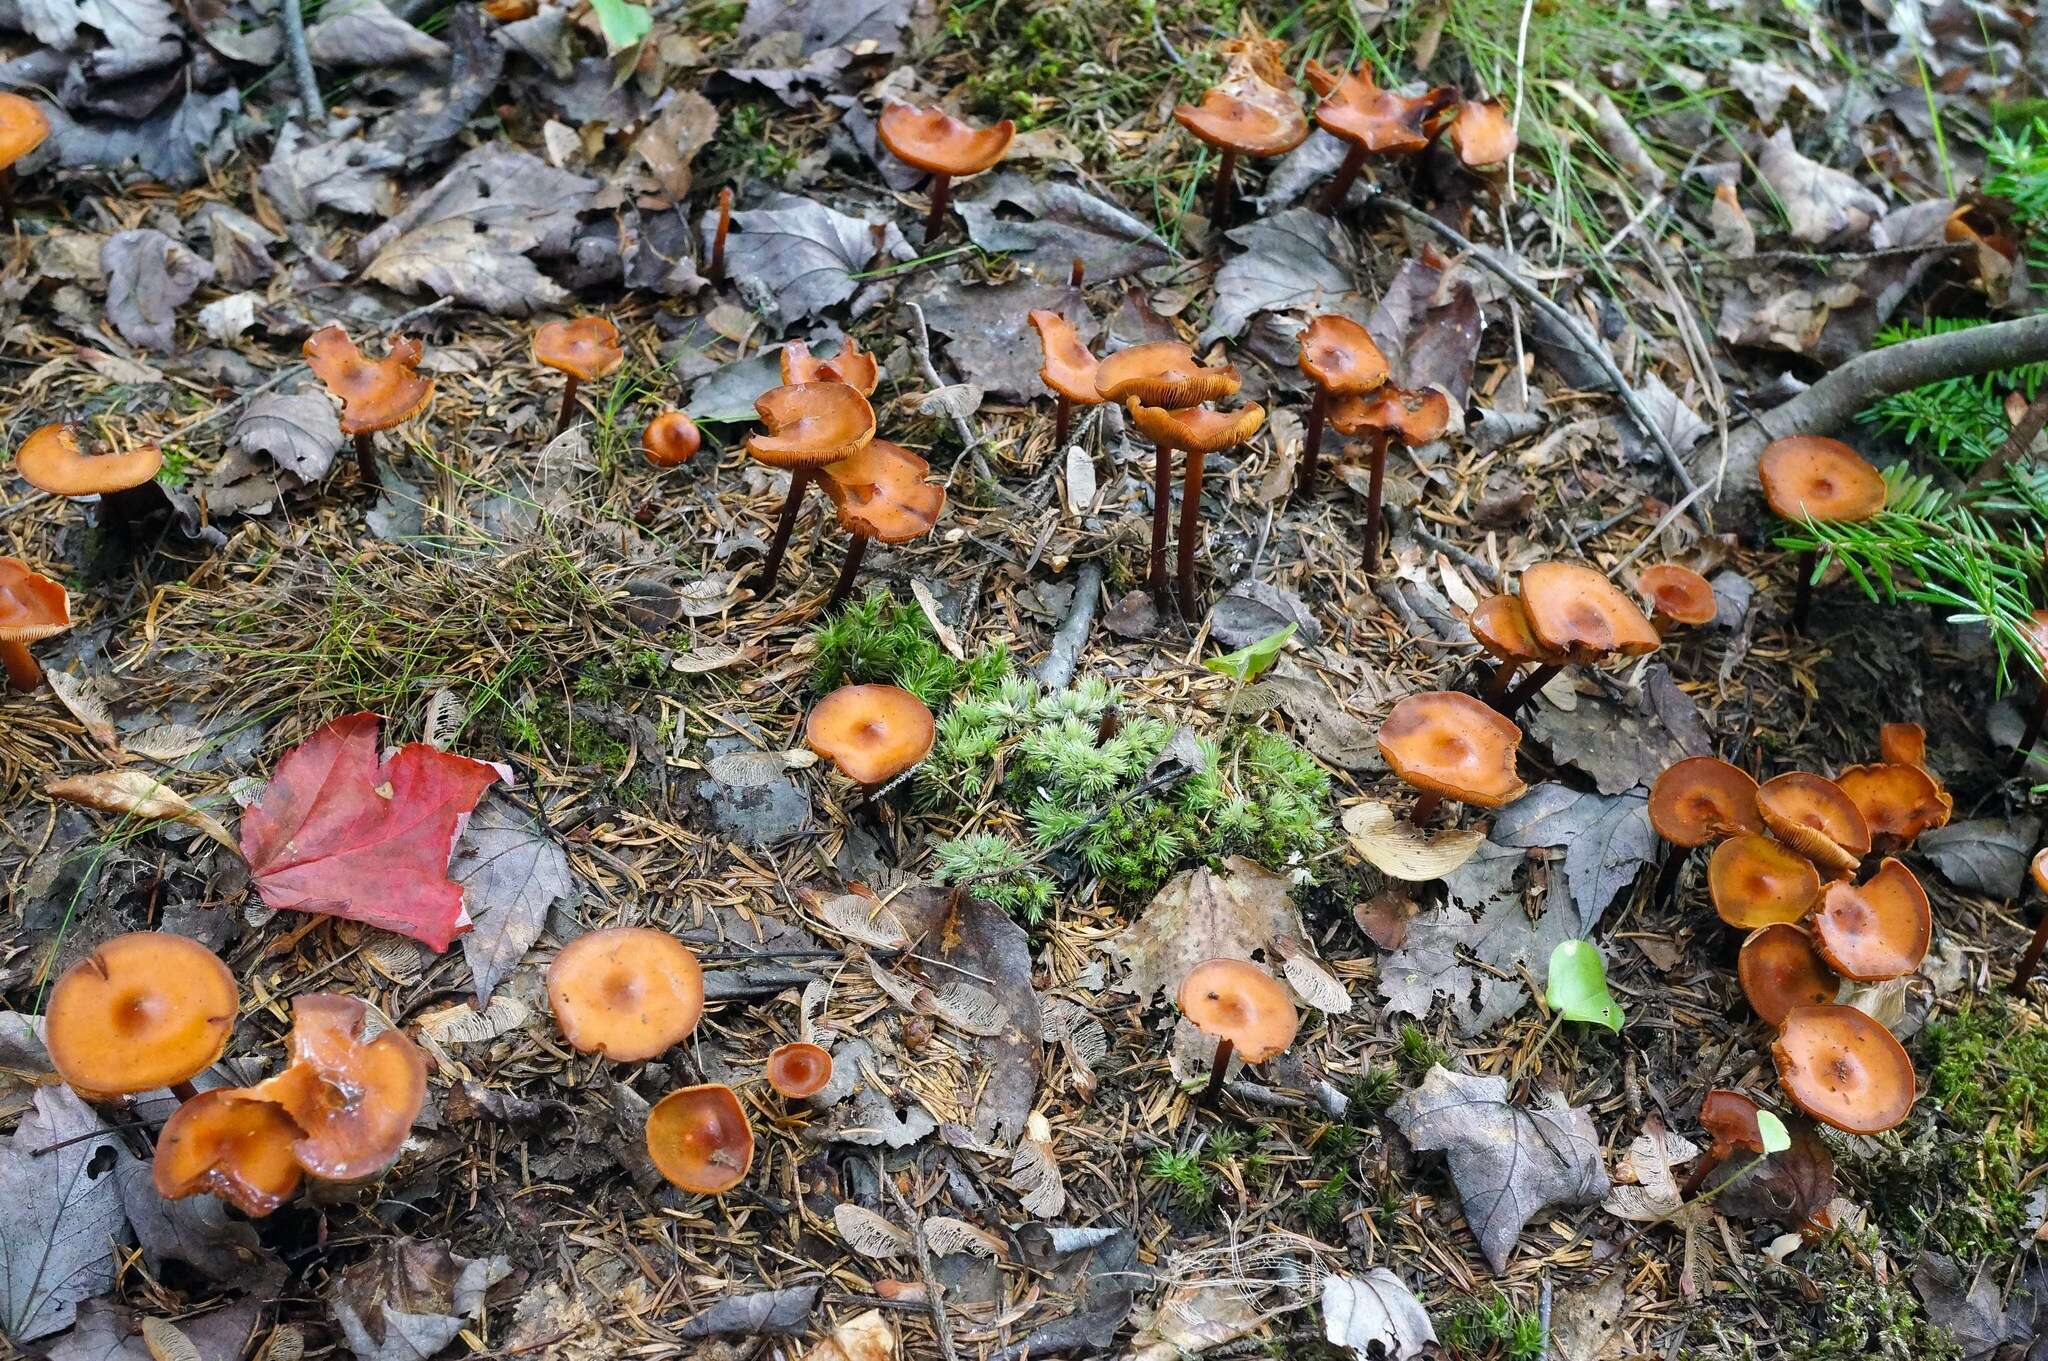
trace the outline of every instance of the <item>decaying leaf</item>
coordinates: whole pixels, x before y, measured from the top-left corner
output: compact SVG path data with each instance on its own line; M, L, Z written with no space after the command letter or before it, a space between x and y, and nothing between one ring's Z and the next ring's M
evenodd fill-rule
M535 819L505 798L487 798L465 825L449 863L449 879L462 886L464 908L472 919L473 929L462 937L463 953L470 967L479 1004L489 1003L497 986L539 938L553 904L574 897L577 884L565 852Z
M1701 1153L1697 1145L1655 1124L1632 1142L1617 1167L1613 1186L1602 1203L1602 1209L1619 1218L1638 1223L1661 1222L1680 1212L1683 1202L1673 1168L1685 1165Z
M913 1248L910 1235L879 1214L850 1202L842 1202L834 1208L834 1225L841 1238L853 1252L867 1258L885 1260L907 1257Z
M160 231L141 227L110 236L101 250L101 267L107 282L107 318L124 339L146 350L167 351L172 350L177 311L214 273L213 265Z
M1410 1289L1390 1270L1375 1267L1356 1276L1333 1274L1324 1278L1321 1297L1326 1340L1353 1352L1362 1361L1410 1361L1438 1342L1429 1315Z
M907 949L912 941L897 913L871 894L857 890L828 898L817 906L818 915L831 930L872 949L895 951Z
M998 1261L1006 1255L1002 1240L961 1219L944 1216L931 1216L923 1221L922 1232L928 1246L933 1253L941 1256L964 1253Z
M1883 201L1848 174L1820 164L1802 155L1794 146L1790 129L1781 125L1764 144L1757 158L1758 170L1783 209L1794 239L1817 245L1839 239L1857 240L1884 212Z
M1062 1175L1052 1147L1053 1133L1049 1121L1040 1112L1033 1112L1027 1121L1026 1136L1018 1142L1012 1157L1010 1174L1018 1192L1022 1207L1027 1213L1042 1219L1055 1218L1064 1210L1067 1198Z
M8 1144L0 1147L0 1331L17 1342L29 1342L68 1327L81 1301L94 1299L112 1286L115 1274L114 1242L124 1233L125 1221L117 1182L115 1137L95 1112L64 1085L40 1087ZM36 1150L53 1150L38 1158Z
M1232 230L1226 235L1245 250L1227 260L1217 274L1215 288L1216 304L1202 343L1239 336L1259 313L1309 314L1327 312L1355 315L1361 321L1366 313L1364 299L1357 293L1358 259L1352 239L1331 216L1296 207Z
M1171 995L1194 964L1216 957L1250 958L1273 951L1275 939L1285 938L1307 949L1287 878L1239 856L1226 860L1220 873L1201 868L1184 872L1167 881L1137 920L1107 942L1107 948L1129 966L1118 989L1135 994L1142 1004L1163 990Z
M1345 810L1343 825L1353 848L1382 873L1405 882L1426 882L1443 878L1465 864L1488 837L1484 828L1450 829L1432 833L1397 815L1387 804L1367 801Z
M44 789L50 796L110 813L153 821L173 821L185 823L238 854L242 853L234 837L219 822L196 808L167 786L139 770L123 769L72 777L49 783Z

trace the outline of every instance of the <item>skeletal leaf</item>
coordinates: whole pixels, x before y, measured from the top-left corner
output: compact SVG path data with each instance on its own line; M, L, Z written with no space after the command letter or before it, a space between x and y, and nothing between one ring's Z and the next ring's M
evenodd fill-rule
M1013 1154L1010 1172L1019 1192L1021 1205L1027 1213L1041 1219L1055 1219L1066 1206L1066 1194L1061 1173L1051 1147L1052 1132L1049 1123L1043 1114L1034 1111L1027 1119L1026 1137L1020 1140Z
M172 762L184 759L206 746L211 739L203 729L190 724L162 723L150 727L126 739L122 744L130 754L158 762Z
M907 1256L913 1247L910 1236L881 1215L849 1202L842 1202L834 1210L835 1226L842 1239L852 1251L864 1257L885 1260Z
M920 1014L930 1014L933 1004L929 989L901 977L869 958L868 963L870 974L879 989L901 1007Z
M467 720L468 713L465 705L450 689L442 688L434 692L428 700L422 725L422 739L429 745L443 751L447 750Z
M183 822L239 854L237 841L220 823L197 809L171 789L143 772L132 770L113 770L54 781L46 786L46 792L53 797L105 812L155 821Z
M986 990L973 984L957 981L947 985L935 995L932 1005L934 1014L941 1020L966 1033L985 1036L1000 1034L1005 1027L1000 1000Z
M84 728L95 743L110 750L120 746L113 724L111 712L99 685L89 680L83 680L67 672L52 669L45 672L45 679L51 691Z
M1305 1005L1329 1014L1347 1014L1351 1009L1351 999L1341 982L1290 940L1282 937L1276 941L1276 948L1283 958L1282 974Z
M910 944L908 932L894 911L871 896L858 893L849 893L831 897L819 907L818 914L834 932L874 949L906 950Z
M1383 873L1406 882L1424 882L1439 879L1463 866L1486 840L1484 829L1449 830L1432 835L1398 817L1384 803L1369 802L1347 809L1342 823L1354 849Z
M944 1216L934 1216L925 1220L922 1229L927 1245L936 1255L970 1254L992 1260L1000 1260L1004 1255L1004 1245L1000 1240L966 1221Z
M1093 1071L1107 1058L1109 1044L1106 1029L1086 1007L1065 998L1051 997L1043 1001L1043 1034L1047 1040L1064 1044L1082 1067Z
M197 1346L173 1324L158 1318L146 1316L140 1320L140 1330L146 1348L153 1361L204 1361Z
M480 1011L466 1002L459 1002L431 1012L419 1019L418 1029L443 1044L456 1045L485 1042L522 1028L532 1016L531 1007L508 995L493 996L489 1005Z

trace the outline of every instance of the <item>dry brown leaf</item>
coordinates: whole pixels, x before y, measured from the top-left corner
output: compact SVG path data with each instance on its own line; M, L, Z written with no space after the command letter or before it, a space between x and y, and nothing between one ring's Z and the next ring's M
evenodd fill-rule
M111 711L99 684L89 680L83 680L67 672L52 669L45 672L45 679L51 691L86 730L89 737L100 746L110 751L118 751L120 744L113 722Z
M217 821L192 806L184 798L145 773L132 770L115 770L67 778L46 785L49 796L105 812L155 821L177 821L193 827L240 856L240 849L234 837Z
M1384 803L1366 802L1347 809L1342 822L1353 848L1383 874L1408 882L1425 882L1441 878L1464 865L1487 839L1484 828L1449 830L1431 834L1398 816Z
M1274 952L1280 938L1299 944L1303 937L1298 915L1290 897L1290 880L1241 857L1230 857L1220 873L1201 868L1179 874L1162 887L1140 917L1107 943L1107 948L1127 962L1128 972L1118 988L1135 994L1142 1003L1161 990L1174 990L1193 966L1207 959L1222 957L1249 959L1262 952Z
M898 1339L894 1327L880 1310L870 1310L837 1327L830 1336L806 1354L805 1361L895 1361L898 1356Z

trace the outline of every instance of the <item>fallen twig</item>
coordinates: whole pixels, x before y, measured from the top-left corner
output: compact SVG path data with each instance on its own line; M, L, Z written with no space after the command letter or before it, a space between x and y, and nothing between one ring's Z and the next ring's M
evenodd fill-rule
M1082 564L1076 583L1073 603L1067 615L1054 635L1048 654L1037 670L1037 680L1048 689L1062 689L1070 684L1076 671L1081 653L1085 650L1095 617L1104 578L1104 570L1100 561L1092 560Z
M303 114L310 126L324 135L328 130L327 110L319 89L308 47L301 0L283 0L281 11L287 57L296 83Z
M929 1246L925 1236L922 1217L911 1205L886 1170L878 1155L875 1161L876 1177L889 1193L908 1222L918 1266L925 1291L925 1302L941 1354L948 1361L960 1361L951 1333L943 1295L943 1284L934 1274Z
M914 318L913 348L921 373L934 393L948 386L940 379L933 362L928 326L921 306L915 302L908 302L904 305ZM942 403L963 446L944 482L949 489L961 460L981 444L981 439L963 415L949 403Z

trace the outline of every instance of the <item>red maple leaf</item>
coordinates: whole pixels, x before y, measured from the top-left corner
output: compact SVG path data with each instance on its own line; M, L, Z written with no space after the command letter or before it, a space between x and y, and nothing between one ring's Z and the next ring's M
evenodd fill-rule
M495 767L418 743L407 744L380 764L378 750L379 715L365 712L335 719L282 758L259 803L246 812L240 828L241 847L261 899L271 907L341 916L416 938L440 952L469 927L461 886L447 878L448 862L463 821L499 774Z

